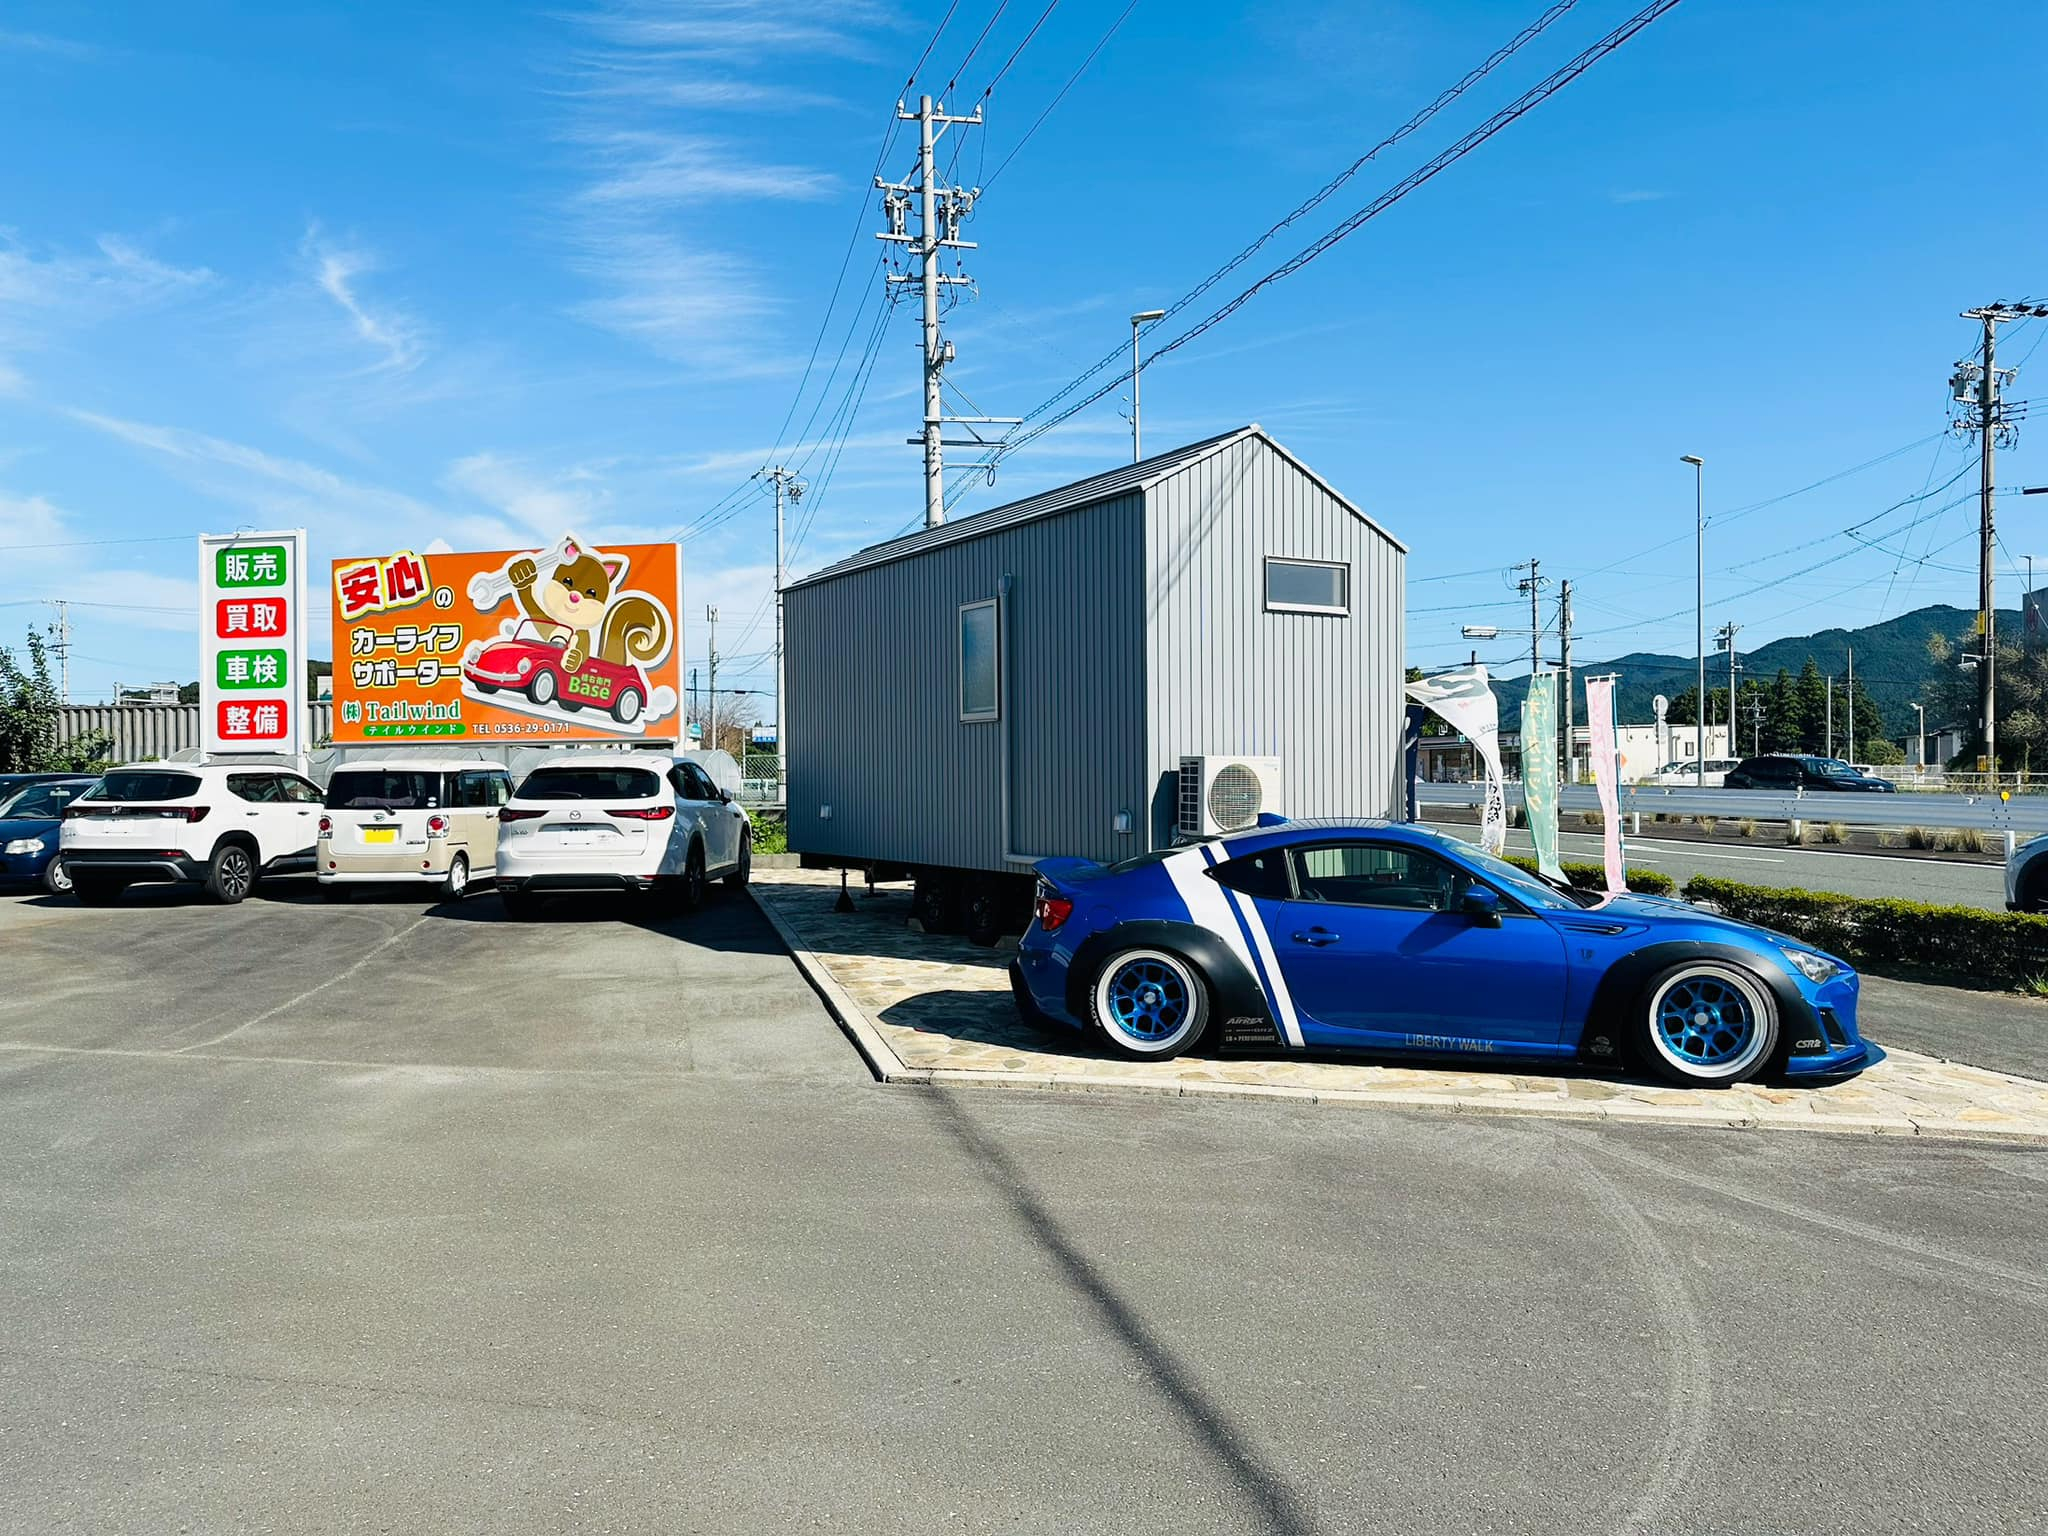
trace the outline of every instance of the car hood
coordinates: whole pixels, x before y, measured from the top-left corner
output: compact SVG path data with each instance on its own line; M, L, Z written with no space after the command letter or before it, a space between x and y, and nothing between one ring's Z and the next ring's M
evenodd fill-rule
M1619 921L1641 923L1652 928L1682 925L1695 933L1704 929L1781 944L1823 955L1847 969L1854 969L1844 960L1799 939L1780 934L1756 924L1729 917L1679 899L1633 894L1609 897L1585 913L1589 918L1596 915ZM1570 914L1562 915L1569 922Z
M37 836L58 831L60 824L58 820L41 818L23 818L19 819L0 819L0 843L16 839Z

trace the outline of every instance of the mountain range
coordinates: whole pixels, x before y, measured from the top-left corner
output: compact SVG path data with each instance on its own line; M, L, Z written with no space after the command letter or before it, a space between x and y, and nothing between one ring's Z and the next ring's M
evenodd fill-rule
M1768 685L1781 668L1796 677L1810 654L1824 675L1845 679L1852 649L1858 688L1883 710L1887 732L1897 738L1916 728L1912 705L1935 669L1927 654L1928 637L1938 634L1953 640L1970 632L1977 612L1946 605L1930 605L1873 625L1855 629L1834 628L1774 640L1751 650L1737 648L1738 683L1752 679ZM1601 661L1574 661L1574 719L1585 720L1584 681L1587 676L1617 675L1617 719L1624 725L1654 721L1653 700L1660 693L1673 700L1696 684L1697 660L1691 656L1636 652ZM1493 679L1504 728L1512 729L1527 688L1527 675ZM1708 652L1707 688L1727 688L1729 660L1724 652ZM2022 620L2019 611L2000 610L1996 619L2000 635L2018 635ZM1926 725L1950 724L1929 718Z

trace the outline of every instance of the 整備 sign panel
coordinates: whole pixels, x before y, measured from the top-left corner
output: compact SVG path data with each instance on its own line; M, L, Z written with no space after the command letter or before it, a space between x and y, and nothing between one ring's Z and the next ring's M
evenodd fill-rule
M201 648L199 686L201 748L209 754L256 753L302 755L308 748L305 532L294 530L199 537Z
M674 740L681 734L681 555L677 544L599 546L570 533L541 549L423 554L410 551L333 562L334 741L338 744L535 741L558 742Z

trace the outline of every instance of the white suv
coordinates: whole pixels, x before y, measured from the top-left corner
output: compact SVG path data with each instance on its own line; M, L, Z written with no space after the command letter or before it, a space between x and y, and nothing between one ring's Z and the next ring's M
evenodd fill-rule
M497 886L509 916L531 917L543 892L601 889L648 891L668 895L687 908L700 904L709 879L724 877L732 888L744 887L751 875L751 827L747 815L698 763L657 753L584 751L555 755L531 771L498 814Z
M97 785L66 807L60 835L61 855L79 900L91 906L112 903L132 883L199 882L216 901L232 904L245 898L264 875L312 871L323 793L314 783L286 769L254 765L144 764L109 770Z

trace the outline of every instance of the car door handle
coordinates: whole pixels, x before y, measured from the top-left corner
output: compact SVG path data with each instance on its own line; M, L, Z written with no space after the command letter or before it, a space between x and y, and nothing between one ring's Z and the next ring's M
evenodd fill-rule
M1313 928L1305 932L1296 932L1291 936L1293 941L1317 947L1321 947L1336 943L1339 935L1322 928Z

